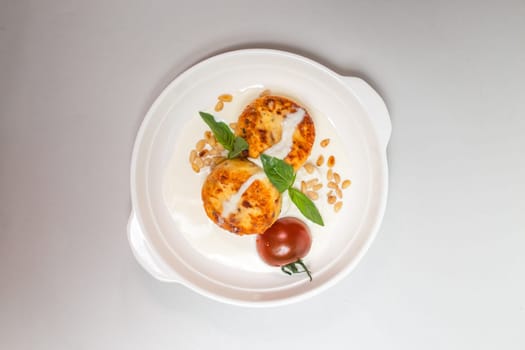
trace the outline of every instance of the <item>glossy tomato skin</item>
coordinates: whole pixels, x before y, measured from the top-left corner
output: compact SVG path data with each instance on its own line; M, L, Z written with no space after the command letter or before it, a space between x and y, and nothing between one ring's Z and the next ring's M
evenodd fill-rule
M306 224L297 218L291 217L285 217L277 220L267 231L257 237L256 244L258 253L262 260L268 264L274 266L283 266L297 261L307 255L311 247L312 241L310 231Z

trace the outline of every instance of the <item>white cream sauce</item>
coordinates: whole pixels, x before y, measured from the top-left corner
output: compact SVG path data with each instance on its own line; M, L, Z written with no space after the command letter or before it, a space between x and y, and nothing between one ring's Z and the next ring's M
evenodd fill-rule
M305 114L305 110L300 108L296 112L287 114L282 123L282 133L280 141L271 147L264 151L265 154L278 158L283 159L288 155L292 148L293 144L293 135L298 125L304 118Z
M249 178L244 182L237 192L233 195L227 200L222 203L223 210L222 211L222 217L226 218L237 209L239 201L242 196L246 191L255 181L267 178L264 172L260 171Z
M216 263L252 272L264 272L275 271L274 267L266 265L258 256L255 245L256 235L239 236L220 228L207 217L202 205L201 187L210 171L206 168L198 174L193 172L187 157L197 141L202 138L204 131L208 129L197 112L179 131L172 158L167 165L163 183L163 197L177 229L197 252ZM308 257L313 261L316 257L324 256L331 239L330 233L333 222L344 213L336 214L327 202L326 167L318 170L309 175L304 168L298 170L294 187L299 188L302 180L307 180L317 177L326 185L319 191L319 199L314 202L319 210L325 223L324 228L307 220L291 202L287 193L283 194L282 207L280 217L293 216L301 219L309 226L314 241ZM313 163L321 153L326 158L333 154L337 160L335 169L344 179L351 178L351 170L349 162L345 156L344 149L335 129L330 120L317 111L305 105L314 122L316 129L316 140L309 161ZM266 87L254 86L233 94L233 101L225 104L224 110L217 113L210 107L208 111L226 123L234 122L247 104L259 96ZM280 149L287 154L290 146L285 144L285 140L291 138L289 128L293 131L302 118L303 110L287 116L288 121L284 129ZM235 207L243 193L256 179L257 175L253 175L242 187L224 206L223 214ZM321 148L318 143L324 138L330 138L330 145L326 148ZM344 191L344 198L349 197L353 186ZM250 159L259 165L261 161ZM281 153L273 153L282 158Z

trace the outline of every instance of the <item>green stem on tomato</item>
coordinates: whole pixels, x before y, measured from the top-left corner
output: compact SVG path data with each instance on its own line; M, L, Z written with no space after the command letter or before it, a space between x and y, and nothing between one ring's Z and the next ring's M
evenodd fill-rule
M285 273L289 275L291 275L294 273L302 273L306 272L310 280L310 282L312 281L312 277L310 272L309 270L301 259L298 259L297 261L281 266L281 270ZM300 265L303 269L302 271L297 268L296 264Z

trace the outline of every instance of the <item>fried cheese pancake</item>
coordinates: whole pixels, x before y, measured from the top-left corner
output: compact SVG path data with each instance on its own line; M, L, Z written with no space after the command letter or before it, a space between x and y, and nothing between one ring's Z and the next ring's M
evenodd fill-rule
M270 182L260 167L248 160L232 159L223 162L216 166L208 176L202 188L201 195L206 215L219 226L229 231L240 235L262 233L273 224L280 214L281 206L281 195Z
M270 155L283 159L297 170L305 163L311 152L315 139L315 128L312 118L305 109L293 101L279 96L264 96L258 98L248 105L241 114L236 125L235 134L244 138L249 145L249 157L256 158L263 152Z

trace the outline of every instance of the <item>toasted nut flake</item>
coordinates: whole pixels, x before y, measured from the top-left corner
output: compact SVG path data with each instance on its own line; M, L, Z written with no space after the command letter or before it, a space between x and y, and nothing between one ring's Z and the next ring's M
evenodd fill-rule
M210 151L208 149L205 149L201 150L198 154L198 156L202 158L206 156Z
M224 102L231 102L233 98L234 97L230 94L223 94L219 96L218 95L218 100Z
M271 91L268 89L267 89L263 91L258 95L261 97L271 95Z
M320 143L321 147L325 148L330 143L330 139L323 139Z
M205 139L202 139L197 142L195 147L198 152L204 149L204 148L206 144L207 143Z
M204 160L204 164L205 166L209 166L213 164L213 158L207 158L205 159Z
M306 183L305 181L301 181L301 192L306 193Z
M310 174L313 173L314 169L314 165L310 163L306 163L304 166L305 170Z
M333 173L334 181L337 183L335 184L339 184L341 180L341 179L340 175L336 172Z
M316 163L317 166L322 166L324 162L324 158L323 155L320 155L317 160Z
M336 212L340 211L341 207L342 208L343 203L344 202L341 201L337 202L334 206L334 211Z
M206 132L205 130L204 137L208 142L211 137L212 139L212 135L213 136L211 131L209 130L207 130Z
M334 166L335 164L335 158L332 154L328 159L327 164L329 168L330 166L330 168Z
M230 128L234 130L236 129L237 123L233 122L229 124Z
M313 190L318 191L323 187L323 184L319 183L317 185L316 183L313 187Z
M340 188L338 187L336 188L335 189L336 193L339 198L342 198L343 196L343 194Z
M333 179L333 173L332 169L328 169L327 174L327 179L328 181L332 181Z
M342 184L342 188L345 189L349 187L351 185L351 181L347 179L348 180L344 180Z
M194 163L190 164L192 165L192 169L197 173L201 172L200 171L200 167L198 166Z
M192 150L190 153L190 155L189 159L190 163L193 163L195 160L197 156L197 154L196 150Z
M314 191L307 191L306 194L311 200L317 200L319 197L318 193Z
M336 183L332 181L330 181L327 185L328 187L334 189L338 187Z
M333 204L335 203L337 199L336 196L332 195L328 195L328 199L327 200L329 204Z
M224 107L224 103L222 101L218 101L215 106L214 109L217 112L221 111Z
M308 188L313 186L315 185L320 181L316 178L309 180L306 182L306 187L308 187Z

